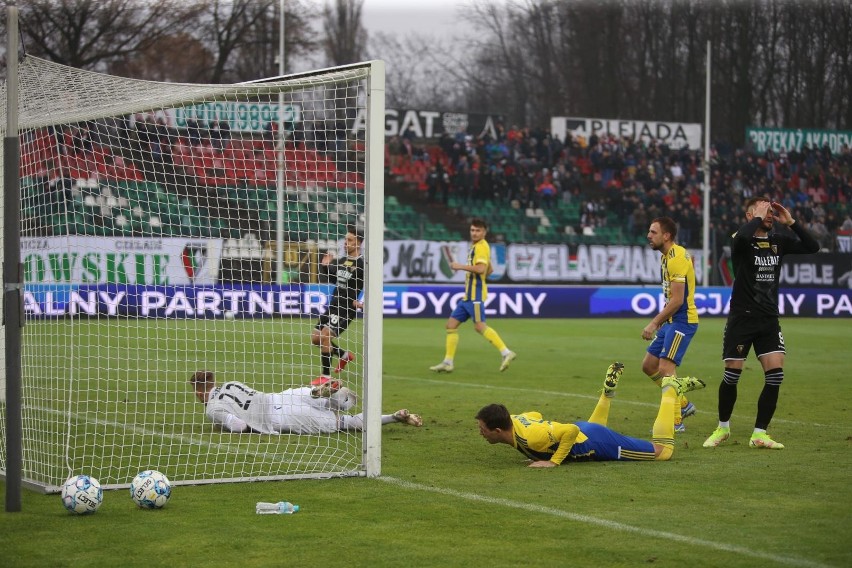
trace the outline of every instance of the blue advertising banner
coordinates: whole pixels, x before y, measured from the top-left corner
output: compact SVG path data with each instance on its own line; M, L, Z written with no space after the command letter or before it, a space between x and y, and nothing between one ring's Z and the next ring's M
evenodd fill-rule
M648 317L660 311L665 300L659 287L641 287L499 286L491 285L485 308L486 316L513 317L579 318L604 317ZM448 317L463 295L457 288L450 286L412 286L385 286L383 311L385 316L426 317ZM782 288L779 297L779 310L782 315L805 316L852 317L852 290ZM731 289L723 287L698 287L695 294L696 306L700 316L727 316Z
M306 285L255 285L249 284L186 286L123 285L111 284L85 285L28 285L24 294L24 309L27 317L99 316L120 316L124 317L190 319L197 318L255 318L324 313L334 287L328 284Z
M169 286L105 284L81 285L37 285L27 284L24 296L24 309L28 318L51 318L83 316L189 319L200 318L262 318L301 315L316 315L324 312L333 289L330 285L245 285ZM637 287L505 286L491 285L485 308L486 316L532 318L647 317L661 310L664 300L659 287ZM463 296L457 285L413 285L386 285L383 294L383 312L386 317L447 318ZM785 316L832 317L852 317L852 289L782 288L779 297L779 312ZM722 287L699 287L694 295L700 316L725 316L728 312L730 289Z

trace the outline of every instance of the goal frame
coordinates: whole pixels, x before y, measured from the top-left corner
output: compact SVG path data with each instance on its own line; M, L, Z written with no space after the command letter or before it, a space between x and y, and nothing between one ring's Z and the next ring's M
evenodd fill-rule
M364 472L367 477L381 476L381 421L383 360L383 310L384 204L384 158L385 68L383 60L373 60L368 62L278 77L288 79L311 76L332 70L359 68L369 64L370 69L367 93L367 129L366 134L367 164L365 193L367 222L365 261L366 283L364 295L365 344L366 352L365 363L364 400L363 404L366 422L363 439ZM272 81L275 77L254 82L262 83Z
M378 60L230 85L222 85L223 91L242 85L253 85L303 79L341 71L363 69L368 71L365 90L367 119L365 132L364 215L366 219L363 251L365 272L363 331L362 405L365 423L361 441L362 451L360 467L353 471L256 477L249 480L345 477L375 477L381 475L382 340L383 264L385 71L384 62ZM10 207L5 188L13 177L20 183L18 171L11 171L10 158L20 165L20 143L10 144L7 140L11 137L17 139L24 130L146 111L151 108L151 101L146 98L145 105L138 109L82 109L72 115L36 116L7 110L7 118L14 113L17 125L14 135L5 130L3 170L5 207L2 220L4 235L18 234L18 254L13 264L20 267L20 210ZM8 461L7 450L15 444L7 436L15 434L15 428L4 429L0 474L8 482L18 478L25 488L46 493L59 492L63 480L47 480L32 477L21 471L10 471L8 466L16 467L15 460ZM15 376L15 366L21 367L21 350L7 349L16 339L21 346L22 328L14 326L3 327L6 345L2 379ZM26 286L21 273L16 281L13 275L4 275L4 306L8 312L9 301L15 302L23 310L23 298L14 292L14 283L19 279L22 289ZM5 384L6 399L4 412L9 425L7 411L21 405L21 384L11 381ZM210 85L203 85L207 90L198 96L180 100L168 99L159 104L175 107L211 100ZM231 478L175 480L175 485L246 481L245 476ZM105 489L129 487L128 483L103 483ZM270 85L270 93L281 89L280 85ZM26 453L27 448L24 440L18 440ZM20 108L25 109L27 101L21 101ZM8 266L9 261L4 254L4 264ZM279 195L284 190L279 181Z

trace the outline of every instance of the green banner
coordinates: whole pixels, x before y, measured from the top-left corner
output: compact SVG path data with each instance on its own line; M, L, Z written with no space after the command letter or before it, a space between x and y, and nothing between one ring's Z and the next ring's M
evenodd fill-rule
M228 122L232 130L245 132L262 133L270 123L279 123L279 116L284 123L285 130L291 130L294 124L301 121L301 108L297 105L280 105L275 103L223 102L207 102L174 109L170 109L166 112L170 114L170 124L185 129L188 120L196 120L203 127L208 127L215 121L223 121Z
M827 145L832 154L839 154L844 146L852 147L852 131L838 131L807 129L792 129L751 127L746 129L746 144L757 152L763 153L770 149L777 153L793 151L800 151L807 146L813 149L819 149Z

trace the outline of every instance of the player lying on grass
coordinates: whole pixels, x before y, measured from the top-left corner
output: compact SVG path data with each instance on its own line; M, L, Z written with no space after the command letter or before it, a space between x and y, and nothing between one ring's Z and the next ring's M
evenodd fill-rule
M343 413L355 405L357 399L350 389L341 386L340 381L330 381L320 386L291 388L279 393L266 393L255 390L243 383L236 381L229 381L217 387L212 371L197 371L189 379L198 400L205 404L207 417L215 424L230 432L252 432L268 434L290 433L299 434L314 434L363 430L363 412L353 415ZM382 425L398 422L418 427L422 425L422 418L404 408L392 414L381 416Z
M561 465L565 459L576 461L637 461L670 460L674 449L674 413L680 394L705 387L704 381L691 377L676 378L672 376L662 379L660 408L653 426L652 441L625 436L606 427L611 401L624 367L622 363L615 362L608 367L602 392L594 411L588 421L562 424L554 421L544 420L539 412L528 412L512 416L503 404L491 404L482 408L475 417L479 423L480 434L491 444L504 443L512 446L533 461L528 467L545 468Z

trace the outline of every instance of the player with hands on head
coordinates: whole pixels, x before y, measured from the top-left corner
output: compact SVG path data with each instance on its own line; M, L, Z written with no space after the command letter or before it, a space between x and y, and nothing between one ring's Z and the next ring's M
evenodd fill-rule
M729 313L724 331L723 344L724 375L719 387L718 402L718 428L704 441L703 447L716 447L730 438L730 420L737 397L737 386L748 354L752 346L764 372L764 385L758 400L754 429L749 444L752 448L783 449L784 445L774 440L766 432L776 409L781 384L784 378L784 367L786 347L779 320L778 301L781 266L783 257L788 254L812 254L819 251L819 243L792 216L784 206L765 197L758 197L747 200L745 210L746 223L732 236L731 257L735 277L732 289ZM775 230L776 222L786 226L793 234Z
M483 407L476 415L481 436L491 444L508 444L530 459L529 468L552 468L569 461L665 461L671 459L674 449L674 413L677 407L679 394L705 387L700 379L669 376L662 379L660 408L653 426L651 441L626 436L607 427L610 407L624 366L617 362L608 367L600 397L590 418L586 421L563 423L544 419L539 412L532 411L512 415L504 405L495 403Z

